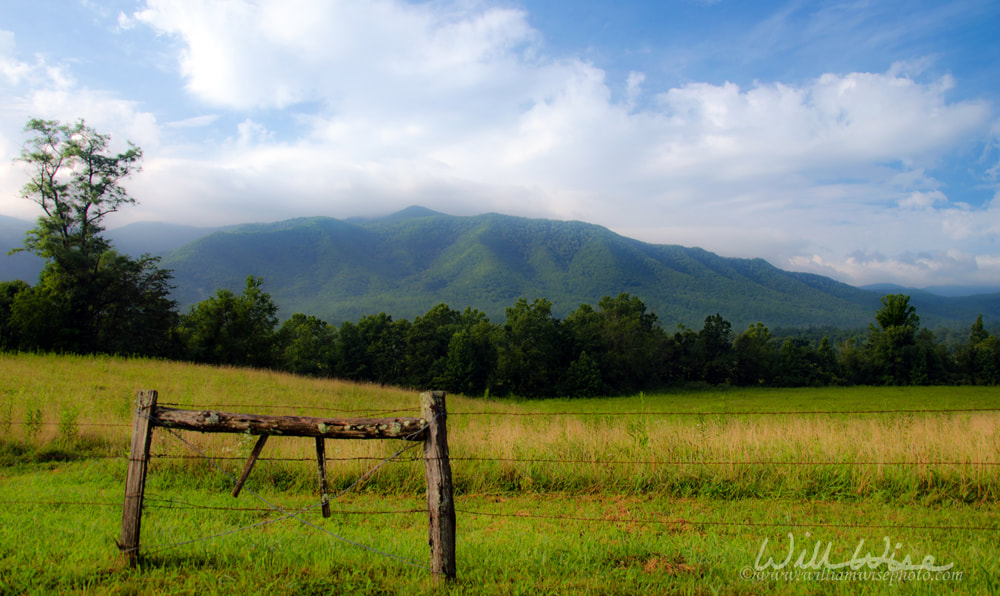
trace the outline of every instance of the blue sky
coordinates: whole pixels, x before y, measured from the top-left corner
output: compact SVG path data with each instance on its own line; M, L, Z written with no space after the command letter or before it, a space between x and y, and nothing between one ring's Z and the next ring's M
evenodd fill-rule
M386 214L415 203L458 216L489 212L592 222L643 241L701 247L726 256L761 257L784 269L817 273L853 284L891 282L920 287L945 284L996 285L1000 282L1000 5L993 0L812 2L660 1L402 1L335 2L331 0L184 1L4 0L0 10L0 214L32 220L38 207L18 196L26 171L14 160L24 139L23 124L33 116L72 122L80 117L121 144L128 138L145 149L144 169L126 185L140 204L111 217L111 227L145 219L209 226L319 215L339 217Z

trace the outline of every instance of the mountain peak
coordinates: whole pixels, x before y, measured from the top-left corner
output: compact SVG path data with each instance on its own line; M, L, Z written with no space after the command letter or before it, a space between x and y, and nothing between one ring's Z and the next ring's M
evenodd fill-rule
M426 217L446 215L444 214L419 205L412 205L401 210L385 216L367 217L355 217L344 220L356 224L379 222L395 222Z
M401 210L387 217L395 219L411 218L431 216L443 215L440 213L425 207L417 205L412 205Z

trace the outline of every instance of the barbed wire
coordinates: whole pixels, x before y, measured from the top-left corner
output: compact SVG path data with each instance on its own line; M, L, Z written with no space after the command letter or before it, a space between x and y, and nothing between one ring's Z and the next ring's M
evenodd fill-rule
M574 417L684 416L707 417L752 416L831 415L877 415L900 414L959 414L1000 412L1000 406L976 408L925 408L903 409L853 410L750 410L721 412L717 411L647 411L643 410L629 411L565 411L543 412L517 412L489 410L448 412L448 416L500 416L523 417L561 416ZM262 408L269 409L282 408L290 410L316 410L354 414L365 413L370 417L381 417L385 415L419 411L415 408L407 408L387 410L351 409L302 405L230 404L207 405L203 404L181 404L164 402L158 405L175 406L204 411L218 410L222 408ZM4 424L23 426L61 426L67 423L54 421L37 421L33 422L8 420ZM131 427L126 423L88 422L74 422L71 426L82 427Z
M320 502L294 512L283 511L285 515L270 520L266 520L253 524L236 528L210 535L198 537L190 540L151 546L144 546L143 549L147 555L165 550L199 542L206 541L230 535L246 530L262 527L273 524L286 519L293 518L301 520L298 516L304 513L322 506Z
M571 516L522 513L498 513L456 508L456 512L475 516L530 519L543 519L559 521L576 521L594 523L638 523L645 524L749 527L803 527L808 528L819 527L839 529L849 528L858 529L938 530L943 531L1000 531L1000 527L968 526L901 525L885 524L814 523L788 522L736 522L678 519L670 520L632 517L617 519L610 519L602 517Z
M449 456L450 461L509 463L548 464L625 465L698 466L767 466L771 465L804 466L918 466L989 467L1000 466L1000 461L918 460L857 461L839 460L746 460L634 459L542 458L463 456ZM386 457L374 456L352 456L348 457L326 457L325 462L339 462L384 461ZM204 458L200 455L160 453L149 455L151 459L199 460ZM316 457L260 457L255 461L288 462L316 462ZM67 458L76 461L90 459L105 459L128 460L128 454L110 455L91 455L85 454ZM410 464L441 459L433 457L396 457L385 464ZM215 455L211 458L217 461L244 461L246 456L229 456Z
M0 504L9 505L40 505L63 506L102 506L121 508L123 504L120 502L111 503L99 502L77 501L47 501L25 500L0 500Z
M805 466L946 466L985 467L1000 466L999 462L947 461L819 461L658 459L654 460L537 458L456 456L451 461L547 464L698 466L748 465ZM595 523L627 523L762 528L787 527L810 527L941 531L999 531L999 527L871 524L713 521L672 520L634 517L614 519L573 515L553 515L522 513L495 513L462 508L455 512L474 516L541 519ZM938 408L882 410L804 410L713 412L667 411L591 412L512 412L484 411L448 412L453 416L621 416L687 416L710 417L735 416L836 415L931 414L955 414L1000 412L1000 407L954 409ZM303 513L316 509L319 503L296 511L290 511L269 502L251 489L245 488L268 507L229 507L193 504L177 500L147 497L154 509L199 509L220 511L281 512L283 516L187 541L142 547L148 553L220 537L291 518L351 545L426 570L430 569L414 561L375 549L340 536L301 517ZM340 498L387 463L412 463L425 458L396 459L400 455L420 444L416 442L386 458L370 456L330 457L325 461L381 461L332 499ZM212 460L243 460L242 456L209 457L170 428L162 427L194 451L197 455L155 454L155 458L204 459L221 472L236 479ZM21 505L118 507L122 504L87 501L53 501L5 500L1 504ZM312 406L266 406L258 404L222 404L211 408L262 407L323 410L349 413L368 412L372 410L353 410ZM348 515L393 515L427 513L427 509L356 511L341 510L334 513ZM80 422L73 425L79 427L128 427L128 424ZM265 461L315 461L314 458L276 458L259 458ZM32 422L39 426L64 425L59 422ZM384 411L390 413L414 411L409 408ZM126 459L125 455L92 457ZM6 421L10 424L22 425L28 422ZM184 405L193 409L201 406Z
M932 413L967 413L1000 412L1000 407L954 409L946 408L867 410L780 410L776 411L762 410L729 411L723 412L699 411L629 411L577 412L567 411L545 412L462 411L456 412L448 412L449 416L477 416L481 415L529 417L536 416L606 416L610 417L625 416L698 416L702 417L717 416L736 416L829 415L923 414Z
M382 551L346 538L329 530L300 517L301 513L319 507L322 502L296 512L289 512L279 506L272 503L251 488L244 486L244 490L250 493L274 511L278 511L285 514L283 517L204 537L185 542L163 545L158 550L189 544L194 542L216 538L281 520L290 518L295 519L304 525L325 533L343 542L381 556L387 557L424 570L431 571L428 567L410 559ZM362 482L389 461L401 454L420 445L420 443L412 442L370 469L359 477L354 483L329 499L334 500L347 493ZM195 452L199 454L215 468L236 482L236 478L220 466L210 457L169 427L162 427L169 433ZM136 409L136 414L145 417L156 424L160 422L154 416ZM425 431L432 421L428 421L423 428L404 438L409 440Z
M449 456L449 461L488 462L502 463L619 465L736 466L743 465L762 466L773 465L806 466L926 466L983 467L1000 466L1000 461L919 460L856 461L838 460L805 461L783 460L702 460L680 459L647 460L539 458L466 456ZM385 458L376 456L353 456L351 457L328 457L323 461L332 462L380 461ZM290 462L316 462L316 457L260 457L255 461ZM169 454L151 454L149 458L193 460L203 459L199 455ZM443 459L432 457L412 457L408 458L397 458L387 463L406 464ZM82 455L73 459L111 459L128 460L128 455ZM211 456L218 461L244 461L247 456L217 456Z
M487 512L456 507L455 512L473 516L564 521L617 524L627 523L676 526L703 526L781 528L789 527L804 528L918 530L939 531L1000 531L1000 526L990 526L886 524L868 524L805 522L767 522L692 520L687 518L669 519L630 516L617 518L540 514L520 512L512 513ZM312 505L278 518L183 542L142 547L146 552L157 552L170 548L219 537L285 520L316 508L319 505ZM152 507L160 510L183 509L196 509L245 512L264 512L285 511L285 509L211 506L194 504L168 499L159 499L147 496L145 500L155 503L168 503L168 506ZM121 507L121 503L62 501L0 500L0 504ZM362 510L358 511L338 510L333 513L340 515L386 515L425 514L429 512L425 507L399 510Z
M620 460L574 459L544 458L508 458L466 457L458 456L448 458L452 461L471 461L517 463L561 463L607 465L687 465L691 466L704 465L783 465L806 466L831 466L835 465L856 466L927 466L933 465L946 466L1000 466L1000 462L937 461L796 461L760 460Z
M169 499L158 498L147 495L144 498L144 508L164 510L179 509L190 509L220 511L251 512L273 512L274 509L262 507L238 507L205 505ZM14 500L0 500L0 504L5 505L60 506L89 506L122 508L122 502L69 501ZM414 508L412 509L378 510L336 510L332 512L339 515L399 515L419 513L428 513L427 509Z

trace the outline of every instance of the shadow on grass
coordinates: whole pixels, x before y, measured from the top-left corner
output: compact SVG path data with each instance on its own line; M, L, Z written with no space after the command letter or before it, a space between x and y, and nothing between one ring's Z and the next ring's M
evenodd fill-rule
M41 445L34 445L30 443L21 441L11 441L0 439L0 466L16 466L26 464L33 464L57 462L69 462L85 460L97 457L106 457L111 453L115 452L117 446L103 439L94 437L82 437L71 441L67 441L58 439Z

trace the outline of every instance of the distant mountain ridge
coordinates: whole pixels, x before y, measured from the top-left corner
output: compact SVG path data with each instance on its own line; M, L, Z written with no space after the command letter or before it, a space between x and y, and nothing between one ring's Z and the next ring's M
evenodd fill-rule
M118 251L136 257L146 253L160 256L216 231L233 227L203 227L155 222L137 222L107 231L104 235ZM0 281L20 279L34 285L44 264L42 259L30 253L7 254L11 249L23 247L26 232L34 227L36 223L7 216L0 215Z
M981 312L988 320L1000 320L1000 294L948 297L887 285L865 290L818 275L783 271L760 259L724 258L702 249L642 243L593 224L489 214L465 217L442 214L422 207L411 207L384 217L341 220L327 217L299 218L273 223L211 228L140 222L108 231L108 237L120 251L134 255L146 252L163 255L162 265L174 271L175 296L184 310L223 287L240 291L248 275L260 275L285 317L300 311L332 322L355 321L365 314L385 312L396 318L414 318L440 302L460 310L468 306L482 310L494 321L504 320L504 310L521 297L551 299L555 315L562 318L581 304L596 305L602 297L627 292L640 298L668 329L680 323L698 329L707 315L721 313L739 331L758 321L772 327L830 326L859 329L872 322L881 294L908 292L925 326L968 327ZM0 217L0 245L20 246L31 223ZM37 280L38 262L17 269L30 284ZM0 279L15 278L8 260L0 272Z
M22 252L11 255L7 254L13 249L24 247L25 235L28 230L34 227L33 223L10 217L0 215L0 269L0 281L7 281L19 279L33 285L37 281L39 273L44 265L44 260L32 254Z
M185 306L204 299L221 286L240 291L247 275L260 275L285 316L301 311L336 323L383 311L397 318L412 318L443 302L455 309L478 308L495 321L503 321L505 310L520 297L549 299L560 318L584 303L594 305L603 297L628 292L642 299L668 329L679 323L699 329L706 316L720 312L738 330L759 321L771 326L833 326L859 329L872 321L881 295L816 275L783 271L760 259L724 258L702 249L643 243L592 224L487 214L467 217L444 215L419 206L380 218L343 220L316 217L240 226L206 236L167 255L163 263L174 270L178 300ZM980 311L993 318L1000 314L1000 295L990 298L913 300L926 325L970 326Z
M992 286L963 286L947 285L929 286L925 288L914 288L893 284L883 283L860 286L861 289L881 293L928 294L940 297L968 297L1000 293L1000 285Z

